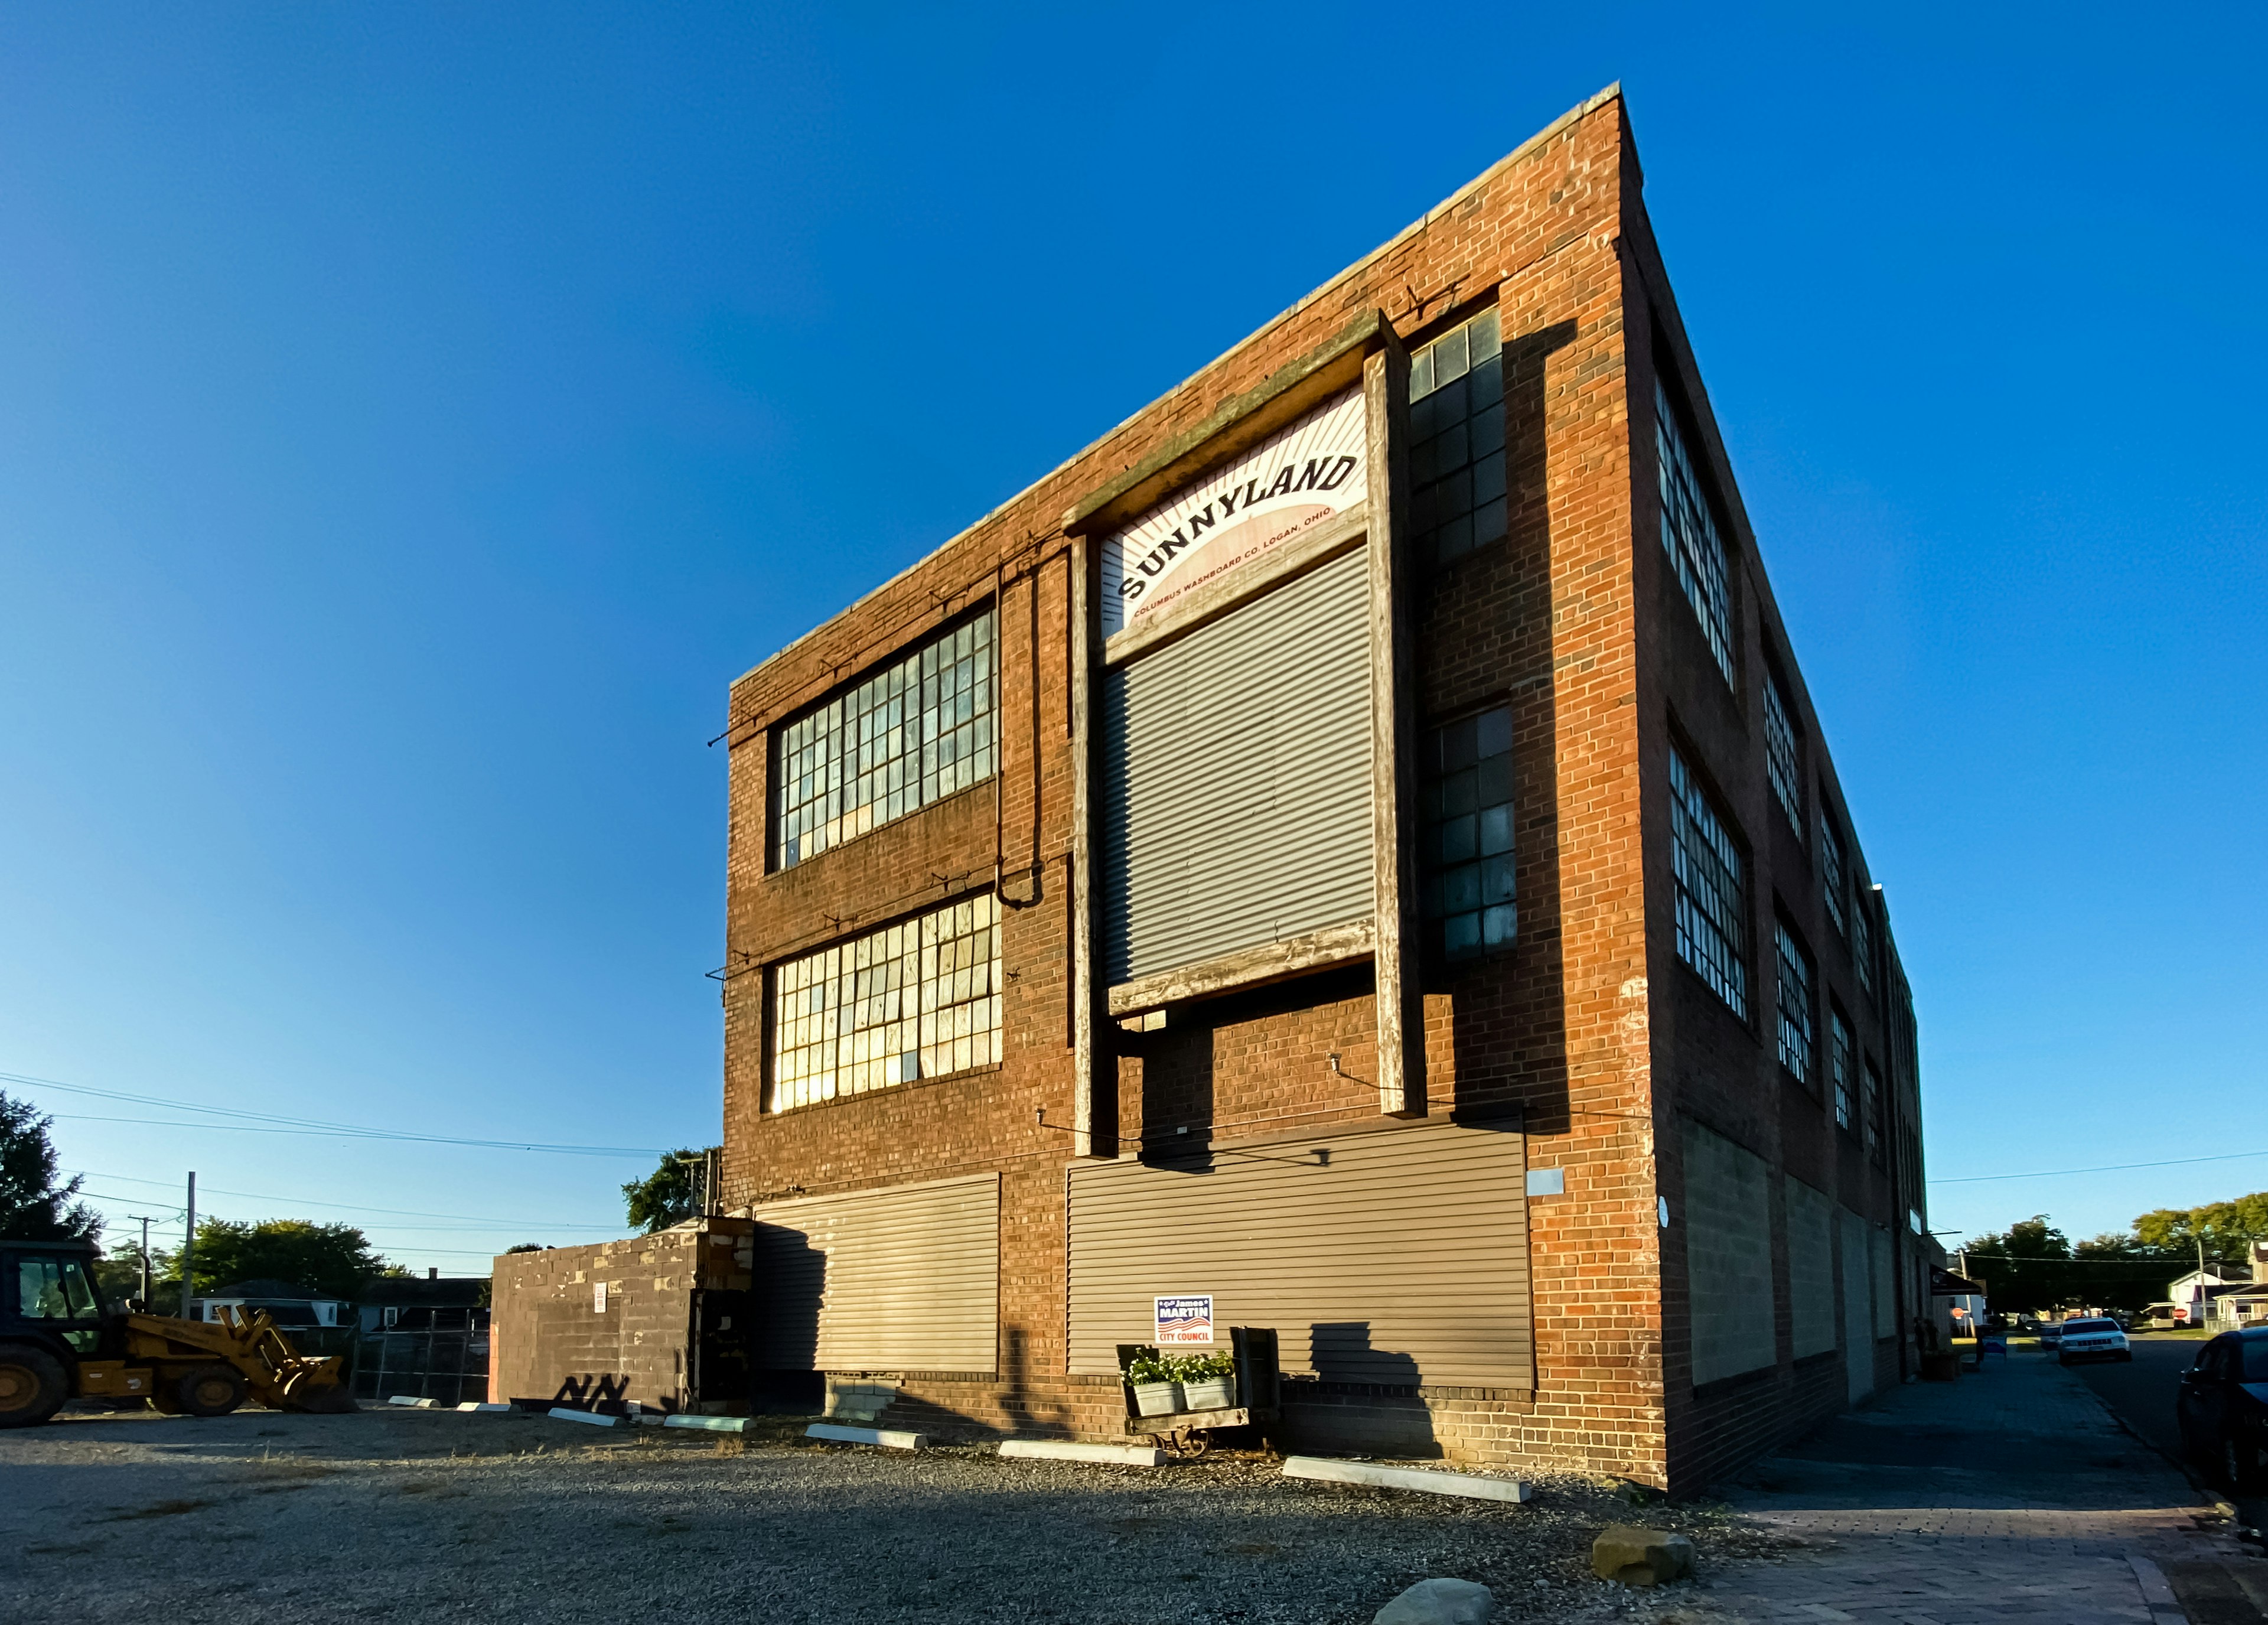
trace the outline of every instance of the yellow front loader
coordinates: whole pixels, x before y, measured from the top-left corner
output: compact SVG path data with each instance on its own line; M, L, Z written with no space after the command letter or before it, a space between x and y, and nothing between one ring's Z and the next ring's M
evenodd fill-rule
M202 1416L225 1414L250 1398L272 1408L312 1412L344 1412L357 1409L343 1382L339 1357L315 1358L299 1355L264 1311L244 1312L222 1305L217 1323L136 1313L125 1316L123 1359L77 1362L80 1394L126 1397L145 1393L160 1411Z

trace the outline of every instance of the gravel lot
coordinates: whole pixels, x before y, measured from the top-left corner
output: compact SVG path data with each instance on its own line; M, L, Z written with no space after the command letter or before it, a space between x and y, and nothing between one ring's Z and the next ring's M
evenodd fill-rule
M1523 1506L1287 1481L1259 1456L1220 1455L1156 1471L1004 1459L975 1447L906 1453L802 1444L784 1418L747 1440L644 1427L605 1431L537 1416L390 1411L321 1418L249 1410L209 1422L125 1412L71 1414L46 1427L0 1433L0 1618L11 1621L301 1621L402 1615L514 1621L1295 1621L1355 1625L1416 1579L1448 1575L1492 1585L1504 1617L1575 1620L1673 1614L1692 1588L1632 1594L1590 1580L1585 1557L1597 1529L1641 1514L1612 1481L1549 1478ZM1771 1548L1721 1509L1686 1505L1651 1514L1695 1537L1704 1567Z

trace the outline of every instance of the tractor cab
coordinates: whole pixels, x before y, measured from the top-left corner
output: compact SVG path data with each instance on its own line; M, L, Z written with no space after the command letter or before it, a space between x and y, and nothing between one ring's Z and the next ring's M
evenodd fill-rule
M92 1244L80 1241L0 1241L0 1339L40 1346L67 1363L101 1357L122 1323L123 1306L106 1304L94 1270L99 1251Z

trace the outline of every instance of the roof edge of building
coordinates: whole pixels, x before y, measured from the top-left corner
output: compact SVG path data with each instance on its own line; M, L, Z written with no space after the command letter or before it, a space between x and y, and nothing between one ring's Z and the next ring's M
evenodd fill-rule
M1200 378L1300 313L1435 221L1484 186L1576 123L1623 98L1622 84L1618 79L1562 114L1395 234L1265 321L1224 351L966 526L841 609L751 666L728 684L728 693L770 665L797 650L1031 496L1043 485L1135 425Z

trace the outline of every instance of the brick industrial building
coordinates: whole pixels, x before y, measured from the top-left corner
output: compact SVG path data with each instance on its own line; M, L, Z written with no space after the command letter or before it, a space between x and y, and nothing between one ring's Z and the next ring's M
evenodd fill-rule
M1689 1488L1906 1372L1926 1303L1913 1014L1891 934L1766 579L1648 221L1624 100L1613 89L1569 113L1400 234L1005 505L732 684L724 1206L755 1221L756 1366L879 1378L895 1420L937 1429L1116 1436L1123 1423L1114 1347L1152 1341L1159 1296L1207 1296L1218 1324L1274 1326L1284 1350L1286 1438L1317 1448L1609 1471Z

